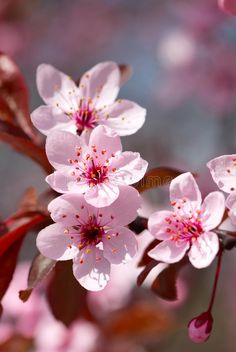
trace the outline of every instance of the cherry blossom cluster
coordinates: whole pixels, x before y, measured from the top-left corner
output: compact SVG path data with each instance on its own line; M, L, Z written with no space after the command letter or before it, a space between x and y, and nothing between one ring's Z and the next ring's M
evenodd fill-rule
M135 133L143 124L145 120L146 110L132 101L120 99L116 100L121 83L121 73L118 65L112 61L98 64L83 75L78 85L68 76L49 65L40 65L37 71L37 85L39 93L45 103L32 113L32 121L36 128L46 135L46 154L55 171L45 179L54 191L62 194L51 202L48 207L52 219L55 223L45 228L37 236L37 246L41 253L47 257L57 260L73 260L73 274L82 286L89 290L96 291L103 289L109 280L111 264L125 263L133 258L137 251L137 243L134 233L126 227L130 223L136 218L140 203L140 197L138 191L131 185L142 179L147 169L147 162L141 158L139 153L123 152L120 137Z

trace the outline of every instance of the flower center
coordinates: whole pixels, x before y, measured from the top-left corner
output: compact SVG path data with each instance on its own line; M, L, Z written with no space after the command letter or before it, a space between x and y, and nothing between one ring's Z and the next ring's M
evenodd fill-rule
M76 245L80 250L88 246L96 246L98 243L102 241L102 238L105 233L103 226L99 225L95 216L94 215L89 218L88 223L84 223L78 219L78 225L73 226L69 228L66 228L64 232L66 235L70 236L70 239L75 241Z
M97 126L96 119L96 113L95 109L91 106L91 101L87 102L81 99L79 105L79 110L74 113L72 117L75 122L77 128L77 132L80 136L85 129L92 129L96 127Z
M175 214L174 214L172 218L165 218L166 222L171 226L166 229L170 236L170 239L174 241L179 241L192 242L195 240L202 234L203 230L201 222L199 218L199 217L190 216L190 217L185 219L177 217L179 216Z

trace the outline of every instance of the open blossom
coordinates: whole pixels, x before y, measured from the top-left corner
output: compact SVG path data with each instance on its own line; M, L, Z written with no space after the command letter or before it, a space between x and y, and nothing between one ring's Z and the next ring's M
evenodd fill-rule
M84 195L87 202L94 206L101 207L110 205L119 195L119 187L122 185L129 185L138 182L145 174L147 167L147 162L140 157L139 153L127 152L122 152L121 142L119 136L112 130L105 126L98 126L92 132L89 140L89 144L86 144L85 140L69 132L63 131L55 131L48 136L46 144L46 152L49 160L56 170L53 174L49 175L46 179L52 188L60 193L76 192Z
M130 260L137 253L137 242L134 233L124 226L128 224L134 220L137 214L137 210L140 206L140 199L139 194L133 187L121 189L119 197L110 207L96 208L86 203L82 195L70 193L61 196L55 199L50 203L48 208L55 223L47 227L40 232L37 238L37 245L41 253L47 257L57 260L66 260L73 259L73 272L76 279L88 290L97 291L103 289L109 280L111 264L120 264Z
M32 121L36 128L47 136L54 129L67 130L80 135L84 131L90 131L99 124L106 125L112 128L121 136L133 134L142 127L145 120L146 110L130 100L120 100L115 101L119 91L121 78L119 68L117 64L113 62L104 62L96 65L82 76L79 86L69 77L52 66L45 64L39 66L37 72L37 87L40 95L46 104L36 109L32 114Z
M213 179L220 189L227 193L230 193L226 201L226 205L229 210L229 215L234 225L236 225L236 153L231 155L224 155L213 159L206 164L210 170Z
M220 224L225 208L224 195L220 192L213 192L209 194L202 203L201 194L197 184L191 173L184 173L173 180L170 185L170 198L174 211L158 211L149 217L148 226L149 230L156 239L163 241L149 252L149 256L159 261L170 263L174 263L180 261L188 250L189 259L193 266L197 268L202 268L210 265L217 254L219 249L219 242L218 237L212 230Z

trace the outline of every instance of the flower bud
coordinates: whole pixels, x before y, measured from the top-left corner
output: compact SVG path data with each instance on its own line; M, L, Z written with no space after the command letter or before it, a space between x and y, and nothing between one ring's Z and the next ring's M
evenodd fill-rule
M210 336L213 324L213 319L211 313L207 312L205 312L200 315L194 318L189 322L188 327L188 331L189 337L193 342L197 343L201 343L207 341Z

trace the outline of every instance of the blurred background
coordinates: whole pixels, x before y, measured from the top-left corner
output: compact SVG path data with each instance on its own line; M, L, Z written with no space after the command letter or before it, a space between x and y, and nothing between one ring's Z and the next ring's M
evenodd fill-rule
M224 154L236 152L236 19L219 11L216 0L148 0L142 1L128 0L52 0L48 1L32 0L0 0L0 50L5 52L13 58L25 76L29 88L31 110L42 103L37 91L35 81L36 68L41 63L49 63L77 79L83 72L99 62L107 60L130 64L133 68L133 75L129 82L121 89L120 96L135 101L147 109L147 118L144 127L134 135L123 139L124 149L141 152L143 158L149 161L150 167L161 166L170 166L198 173L198 181L204 194L215 188L205 163L212 158ZM153 294L142 289L136 295L153 302L153 309L160 310L165 318L163 323L161 319L159 328L152 328L140 342L130 338L130 347L127 351L148 351L174 352L179 350L186 351L196 351L235 352L234 340L236 317L236 306L234 296L236 289L236 275L233 270L236 263L234 251L225 254L214 313L214 331L209 341L202 345L194 345L188 340L186 326L190 319L204 311L208 304L213 279L214 267L199 271L192 269L183 273L180 285L184 291L182 299L177 306L166 305ZM44 180L45 176L39 167L28 159L14 152L4 144L0 144L0 168L1 190L0 217L5 218L16 209L16 205L25 189L33 185L40 192L47 188ZM168 198L168 189L153 191L145 195L146 199L160 209ZM35 236L28 236L27 242L22 253L22 260L31 259L35 252ZM126 351L124 346L118 348L114 342L114 348L108 351ZM143 323L148 326L148 319ZM44 348L45 352L51 351Z

